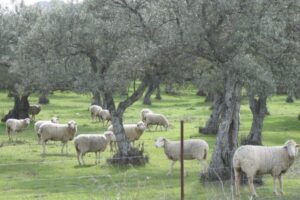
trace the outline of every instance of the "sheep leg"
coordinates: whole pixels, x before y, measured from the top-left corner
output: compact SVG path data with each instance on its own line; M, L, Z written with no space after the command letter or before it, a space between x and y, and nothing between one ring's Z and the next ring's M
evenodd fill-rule
M234 169L235 183L235 190L236 196L240 196L240 183L241 175L240 171L239 171L236 169Z
M95 164L96 166L99 162L100 156L100 152L95 152L96 162L95 160ZM99 159L98 160L98 158L99 158Z
M168 176L172 174L173 167L176 162L177 161L172 161L170 167L170 168L167 174Z
M80 157L80 153L78 151L77 154L77 159L80 166L81 164Z
M64 142L62 142L62 145L61 154L63 154L63 150L66 143Z
M283 183L282 176L281 173L278 177L280 189L280 194L283 195L284 194L283 189Z
M83 154L84 153L80 152L79 156L81 160L83 165L85 165L85 162L83 158Z
M276 184L276 181L277 177L275 176L273 176L273 183L274 185L273 192L277 197L278 195Z
M42 142L43 150L43 155L47 154L46 153L46 149L45 145L46 147L46 142Z
M203 173L207 172L208 168L208 164L207 164L206 160L199 160L200 164L201 162L202 167L202 171Z
M255 190L253 183L253 176L248 176L247 179L248 177L248 182L250 191L252 196L257 197L258 197L258 196Z

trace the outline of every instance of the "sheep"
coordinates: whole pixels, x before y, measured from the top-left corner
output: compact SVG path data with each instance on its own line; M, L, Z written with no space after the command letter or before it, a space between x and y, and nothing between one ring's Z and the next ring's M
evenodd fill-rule
M31 115L31 119L34 120L35 120L35 115L38 115L41 110L41 106L39 105L31 105L33 106L29 106L28 114Z
M30 123L30 119L28 118L24 118L26 119L8 119L6 122L6 130L10 141L12 141L12 133L21 132L26 128L27 128Z
M150 131L150 129L149 125L157 125L155 129L156 130L158 126L158 125L163 126L166 131L169 126L169 123L167 119L164 115L155 113L148 113L146 114L145 115L145 122L146 126Z
M207 167L207 165L206 161L209 148L209 146L207 142L203 140L199 139L191 139L187 140L184 140L184 149L183 156L184 160L190 160L197 159L203 166L203 171L206 171ZM168 176L172 174L173 167L176 162L176 161L180 160L180 141L171 141L163 137L159 137L155 142L155 145L157 148L162 147L164 148L164 151L168 159L172 161L170 167L169 171L167 173ZM184 175L186 176L188 172L184 171Z
M100 152L101 152L105 151L107 144L111 142L109 141L115 140L115 136L112 131L107 131L103 133L105 134L81 134L75 137L74 141L75 147L77 154L77 158L79 165L85 165L85 163L83 157L87 152L95 152L96 158L95 164L98 164L100 161Z
M289 168L293 163L298 153L299 144L297 144L292 140L287 140L283 146L275 146L269 147L249 145L242 146L237 149L234 154L233 159L233 164L235 180L235 185L236 195L239 196L240 194L240 186L241 172L245 172L247 176L250 192L252 196L257 196L253 183L253 179L256 174L270 174L273 176L274 188L274 194L278 195L276 184L276 179L280 180L279 181L280 187L280 193L283 194L282 183L282 176Z
M107 121L107 125L110 120L111 122L111 115L109 111L110 110L104 109L102 109L97 115L99 119L100 122L100 119L103 123L103 127L104 125L104 121Z
M124 129L125 133L126 136L129 141L133 143L134 146L134 141L139 139L145 130L146 129L145 124L141 121L140 121L136 124L123 124ZM109 131L113 131L113 127L114 126L110 125L107 130ZM115 144L111 144L111 151L112 149L112 145L116 147L116 141L113 141L111 142Z
M61 153L63 153L64 146L66 146L66 153L68 153L67 144L68 141L73 139L77 131L77 125L75 121L71 120L66 124L45 123L41 125L38 131L38 135L40 143L43 145L43 154L45 154L46 150L45 146L47 141L50 140L56 141L60 141L62 142L62 146Z
M146 108L142 109L140 113L141 117L141 119L144 123L146 119L145 120L145 115L148 113L153 113L150 109Z
M34 127L35 132L38 133L39 127L44 123L58 123L59 122L57 117L53 117L49 120L40 120L35 122Z
M96 118L99 114L99 113L102 109L102 107L97 105L92 105L87 109L90 111L92 120L95 120Z

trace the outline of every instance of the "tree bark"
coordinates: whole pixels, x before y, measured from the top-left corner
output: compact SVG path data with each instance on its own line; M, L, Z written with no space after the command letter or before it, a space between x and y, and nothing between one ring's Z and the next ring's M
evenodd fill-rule
M218 132L219 125L222 112L223 105L224 99L223 93L219 91L214 93L213 110L211 115L206 124L204 128L200 129L200 132L204 134L215 134L215 136Z
M150 79L148 85L149 83L148 89L144 97L143 104L146 105L150 105L152 104L151 97L151 96L154 92L159 86L159 77L156 75L152 75Z
M250 94L249 99L250 110L251 110L253 116L251 129L250 132L245 141L242 142L243 145L249 144L254 145L262 145L262 140L261 138L263 126L263 122L267 112L267 108L266 104L267 98L266 96L260 96L257 98L256 99L254 94Z
M42 92L40 96L39 95L39 99L38 103L41 104L49 104L50 100L49 102L48 96L48 92Z
M104 106L102 104L101 95L99 91L98 90L93 92L92 93L93 97L92 98L92 105Z
M155 97L157 100L161 100L162 99L161 94L160 85L158 85L157 88L156 93L156 97Z
M206 97L204 101L207 102L213 102L214 98L214 94L211 92L209 92Z
M29 111L29 104L28 99L29 95L24 95L23 97L22 95L20 99L18 96L14 96L14 107L13 109L9 111L9 113L2 118L1 121L4 122L8 119L10 118L19 119L29 118L28 109Z
M126 109L139 99L142 95L147 86L148 80L146 76L138 88L133 94L123 101L119 103L118 107L116 108L112 92L110 91L104 91L104 98L107 104L107 108L108 108L112 115L112 121L114 132L116 136L117 143L118 147L118 152L108 161L112 164L121 165L133 164L134 165L143 165L148 161L148 157L143 155L143 149L141 150L134 148L127 139L124 130L122 117Z
M210 165L207 171L200 176L203 181L216 181L227 180L231 178L232 172L232 159L234 152L237 148L237 144L239 125L240 101L241 89L241 85L238 79L238 75L234 75L227 72L225 80L225 92L224 90L225 97L223 106L224 113L221 117L220 125L218 131L216 143L215 148Z

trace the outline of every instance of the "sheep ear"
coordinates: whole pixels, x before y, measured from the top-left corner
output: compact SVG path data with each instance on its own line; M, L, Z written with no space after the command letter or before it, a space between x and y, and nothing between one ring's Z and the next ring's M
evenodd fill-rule
M299 148L300 146L300 144L296 144L296 147Z

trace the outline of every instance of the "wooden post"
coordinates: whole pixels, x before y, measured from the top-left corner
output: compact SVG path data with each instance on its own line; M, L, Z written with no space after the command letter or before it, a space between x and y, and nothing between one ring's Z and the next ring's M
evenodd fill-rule
M184 122L182 119L180 122L181 126L180 137L180 166L181 182L181 200L184 200L184 161L183 157L184 153Z

